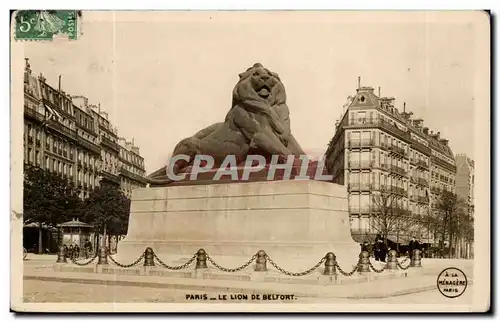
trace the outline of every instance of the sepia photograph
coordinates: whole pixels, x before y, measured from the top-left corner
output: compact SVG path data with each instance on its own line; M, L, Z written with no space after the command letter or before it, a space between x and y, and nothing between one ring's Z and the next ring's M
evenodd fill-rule
M24 312L487 312L491 306L490 233L490 19L488 11L166 11L20 10L11 12L10 72L11 172L11 311Z

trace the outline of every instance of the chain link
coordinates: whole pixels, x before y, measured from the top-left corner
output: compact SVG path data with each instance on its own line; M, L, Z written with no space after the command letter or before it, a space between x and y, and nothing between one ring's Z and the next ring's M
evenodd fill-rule
M370 261L369 264L369 265L372 270L377 273L382 273L385 269L385 267L384 267L381 269L376 269Z
M144 252L137 260L130 264L122 264L118 262L109 254L108 255L109 259L116 265L123 268L129 268L138 264L145 256Z
M225 268L219 265L207 254L206 253L206 257L209 262L214 266L220 270L226 272L235 272L240 271L246 268L257 258L257 254L255 254L244 264L236 268L231 269Z
M170 270L181 270L186 268L197 258L197 254L193 255L194 256L185 263L181 265L175 266L170 266L159 259L159 257L155 254L157 253L153 253L154 258L156 259L161 266Z
M397 265L400 269L405 270L406 270L410 267L411 263L411 262L405 267L402 266L402 264L403 264L409 260L410 258L408 257L404 259L401 263L399 262L397 262Z
M352 276L357 270L359 265L359 261L350 273L349 271L348 273L343 270L342 269L339 265L340 264L336 263L336 266L341 274L345 276Z
M309 274L314 271L322 264L323 264L327 257L323 257L316 265L309 269L305 271L297 273L295 273L285 270L280 267L267 255L266 254L266 258L273 267L274 267L280 272L286 275L291 276L304 276Z
M94 256L94 257L87 261L82 263L77 262L75 258L71 257L69 257L70 261L75 264L79 266L84 266L88 265L94 261L98 256L97 253Z

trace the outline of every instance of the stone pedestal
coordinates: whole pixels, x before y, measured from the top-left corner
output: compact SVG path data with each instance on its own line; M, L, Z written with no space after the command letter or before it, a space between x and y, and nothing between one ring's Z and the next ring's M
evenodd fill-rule
M116 259L123 263L131 262L141 255L147 247L151 247L162 261L170 265L178 265L184 263L202 247L210 257L220 265L229 268L240 266L261 249L265 251L273 261L286 270L296 272L311 268L329 252L336 253L338 264L348 272L357 261L360 248L351 237L348 212L347 189L343 186L326 182L307 180L215 184L209 185L178 186L138 189L133 192L129 225L127 237L119 243ZM273 269L268 261L267 268Z

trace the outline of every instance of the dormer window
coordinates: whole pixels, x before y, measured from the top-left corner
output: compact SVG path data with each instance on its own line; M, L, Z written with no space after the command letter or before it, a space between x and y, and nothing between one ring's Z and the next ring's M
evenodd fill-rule
M360 99L360 102L364 103L365 101L365 97L364 96L360 96L359 101Z

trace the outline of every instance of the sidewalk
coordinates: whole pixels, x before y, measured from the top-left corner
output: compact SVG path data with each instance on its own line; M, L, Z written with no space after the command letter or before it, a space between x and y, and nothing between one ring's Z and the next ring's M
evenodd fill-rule
M25 272L24 280L35 280L68 283L91 284L174 289L189 291L213 291L220 292L272 294L282 295L286 294L303 297L312 297L348 299L372 299L392 297L431 290L436 288L436 276L423 276L373 281L366 283L343 285L299 285L279 283L267 283L252 281L237 281L202 279L147 276L131 276L89 273L57 272L47 269L43 270Z

